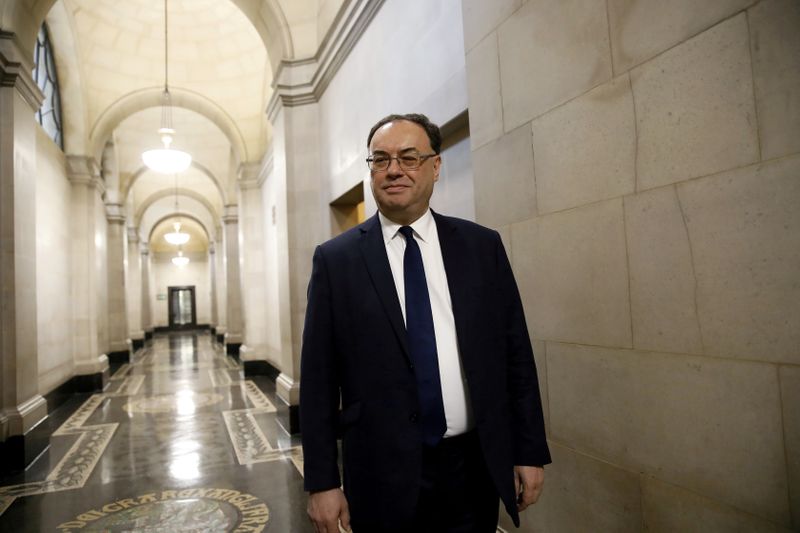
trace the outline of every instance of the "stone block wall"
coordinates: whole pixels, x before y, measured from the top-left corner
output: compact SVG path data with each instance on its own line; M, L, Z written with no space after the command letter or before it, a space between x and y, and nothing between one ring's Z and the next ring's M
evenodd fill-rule
M793 0L500 0L462 0L477 221L498 229L506 242L523 298L539 369L554 464L547 468L545 491L540 503L523 515L523 531L778 531L800 528L800 274L800 31L800 3Z

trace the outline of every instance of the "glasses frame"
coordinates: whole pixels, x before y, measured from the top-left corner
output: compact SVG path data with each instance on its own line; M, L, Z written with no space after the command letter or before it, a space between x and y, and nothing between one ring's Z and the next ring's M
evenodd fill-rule
M388 170L391 165L392 160L396 160L400 168L405 171L418 170L428 159L441 155L437 153L423 154L416 150L409 150L402 154L395 156L390 156L386 153L387 162L385 168L381 168L377 169L372 167L376 156L373 154L369 156L365 159L369 169L374 172L384 172ZM412 154L415 153L419 160L419 164L417 166L411 167L404 165L401 158Z

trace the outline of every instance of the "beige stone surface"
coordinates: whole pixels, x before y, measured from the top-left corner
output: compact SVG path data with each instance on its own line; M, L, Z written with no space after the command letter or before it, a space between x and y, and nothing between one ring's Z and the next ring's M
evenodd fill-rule
M502 88L505 128L508 131L610 79L612 75L605 3L592 0L543 0L527 2L509 19L498 28Z
M623 347L631 347L631 330L622 200L616 199L576 209L545 216L512 226L513 265L524 304L529 327L539 339Z
M625 75L600 86L532 121L538 209L540 213L547 213L632 193L635 186L635 158L636 138L633 103L629 77Z
M499 137L503 134L503 113L501 95L498 51L496 34L492 33L484 39L466 55L467 83L469 100L470 142L474 150Z
M700 531L710 533L745 533L756 532L769 533L788 532L788 528L743 512L692 492L660 481L648 476L643 476L642 487L642 498L644 517L644 526L647 532L657 532Z
M794 528L800 528L800 408L800 367L791 367L785 366L780 368L781 395L783 410L783 419L789 484L790 502L793 524Z
M685 216L693 251L694 265L698 282L698 309L705 347L708 353L762 360L800 363L800 284L797 277L800 257L800 155L725 173L679 185L678 192Z
M464 33L464 49L470 51L485 37L522 5L523 0L493 0L489 3L485 0L462 0L462 13Z
M755 0L716 0L709 2L699 2L692 0L673 0L666 2L662 0L608 0L608 10L614 69L615 73L625 72L631 68L682 42L752 4Z
M508 531L517 531L522 533L543 532L581 532L585 531L610 532L639 532L642 525L641 502L638 475L551 442L550 447L553 463L545 468L545 484L541 498L535 505L521 514L521 528L517 530L506 514L501 512L500 525Z
M647 473L750 513L781 523L788 523L789 514L777 371L773 365L695 356L619 350L553 343L548 343L548 382L550 398L550 437L580 451L636 471Z
M742 14L720 24L633 70L631 76L636 109L638 144L637 164L638 190L647 189L748 164L758 159L758 147L746 16Z
M487 226L496 227L520 221L536 215L536 206L532 147L530 127L521 127L472 152L472 158L474 177L476 221Z
M767 0L759 3L748 11L754 80L762 155L763 160L800 151L800 30L800 4L795 0Z
M634 347L640 349L686 353L703 353L703 347L696 307L696 281L692 261L692 253L675 187L664 187L624 198L629 263Z

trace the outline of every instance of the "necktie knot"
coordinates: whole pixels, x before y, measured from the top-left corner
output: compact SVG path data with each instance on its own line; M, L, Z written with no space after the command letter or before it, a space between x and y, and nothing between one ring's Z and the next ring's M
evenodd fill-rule
M413 229L409 226L402 226L399 230L399 231L405 238L407 242L412 239L413 239Z

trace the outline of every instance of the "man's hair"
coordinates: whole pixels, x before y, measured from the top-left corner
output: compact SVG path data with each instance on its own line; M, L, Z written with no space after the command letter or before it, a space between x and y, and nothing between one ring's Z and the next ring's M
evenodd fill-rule
M376 131L383 126L388 123L400 120L412 122L423 128L428 136L431 147L436 154L440 153L442 141L441 133L439 127L428 119L424 114L411 113L409 114L392 114L385 117L378 121L370 130L367 141L367 147L369 148L372 139Z

